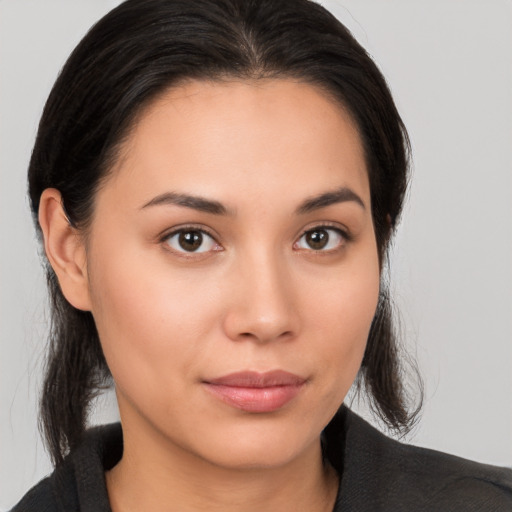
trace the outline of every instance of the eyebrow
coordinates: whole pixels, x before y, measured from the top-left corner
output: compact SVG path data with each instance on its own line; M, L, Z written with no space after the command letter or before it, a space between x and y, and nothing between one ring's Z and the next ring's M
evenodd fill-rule
M162 205L175 205L197 210L199 211L216 215L226 215L230 213L227 208L218 201L207 199L202 197L179 193L168 192L157 196L147 203L143 205L142 209L153 206Z
M169 192L157 196L142 206L142 209L154 206L165 205L175 205L192 209L206 213L217 215L224 215L233 214L223 204L218 201L181 193ZM336 190L323 193L309 198L300 204L296 210L296 214L304 214L339 203L353 201L366 210L364 202L356 193L349 188L342 187Z
M366 207L365 204L358 194L349 188L345 187L341 187L341 188L314 196L307 199L297 208L296 213L299 214L304 214L339 203L352 201L361 206L365 211Z

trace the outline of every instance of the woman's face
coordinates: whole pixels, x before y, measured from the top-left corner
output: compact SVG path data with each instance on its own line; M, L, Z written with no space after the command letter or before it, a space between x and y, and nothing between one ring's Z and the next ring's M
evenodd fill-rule
M264 80L252 82L191 82L167 91L143 113L123 148L111 176L97 194L95 211L87 244L87 269L90 304L107 361L113 375L126 436L136 436L144 450L166 450L226 467L266 467L283 465L318 447L320 433L341 404L358 371L378 299L379 267L371 210L368 178L359 134L345 110L313 86L288 80Z

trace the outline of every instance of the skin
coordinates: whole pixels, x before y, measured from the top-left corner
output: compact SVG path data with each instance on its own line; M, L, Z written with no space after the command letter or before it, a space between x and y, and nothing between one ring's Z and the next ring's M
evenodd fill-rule
M105 477L114 512L134 510L311 511L332 510L338 483L334 471L321 462L320 433L339 407L358 373L378 298L380 273L371 209L369 184L361 142L355 125L342 107L312 85L279 79L252 82L190 82L167 91L144 111L122 149L118 162L97 195L91 227L83 237L67 224L56 189L44 191L40 213L47 254L67 299L77 308L92 311L106 358L115 381L125 443L123 458ZM262 371L285 370L306 379L297 396L274 412L250 413L225 403L207 391L203 382L241 370ZM194 195L221 203L228 212L221 215L162 200L162 193ZM304 211L296 211L306 200L344 188L353 192L333 204ZM176 229L205 230L199 251L189 253L180 246ZM312 248L306 232L316 229L330 238L326 248Z

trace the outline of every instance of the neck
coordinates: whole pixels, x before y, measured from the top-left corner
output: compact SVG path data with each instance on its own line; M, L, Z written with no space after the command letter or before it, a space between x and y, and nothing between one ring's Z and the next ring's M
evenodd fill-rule
M320 440L307 447L299 457L279 467L242 469L220 467L174 446L166 446L162 450L162 443L153 436L143 439L133 431L124 431L124 450L122 460L105 475L112 512L129 512L137 510L196 512L206 510L210 512L267 511L321 512L332 511L338 488L338 479L333 467L323 464Z

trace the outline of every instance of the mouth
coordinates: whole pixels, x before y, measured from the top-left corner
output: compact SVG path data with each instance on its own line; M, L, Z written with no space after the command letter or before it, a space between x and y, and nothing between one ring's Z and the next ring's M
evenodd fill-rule
M281 370L262 373L249 371L235 373L203 382L204 386L211 394L225 403L246 412L257 413L266 413L276 411L283 407L299 394L307 379Z

